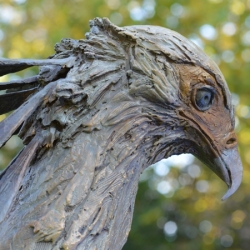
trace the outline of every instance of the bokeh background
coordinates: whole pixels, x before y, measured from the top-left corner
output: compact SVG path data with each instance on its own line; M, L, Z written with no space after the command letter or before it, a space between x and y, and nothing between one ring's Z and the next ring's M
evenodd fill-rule
M88 21L96 16L107 17L115 24L121 26L137 24L146 24L163 26L175 30L190 39L204 50L218 64L226 79L231 90L236 113L236 129L239 141L240 152L244 166L244 176L242 185L234 195L222 203L220 199L226 191L226 185L205 166L191 155L174 156L148 168L141 177L136 203L132 229L124 249L129 250L141 249L148 250L154 250L175 249L179 250L222 249L250 249L250 223L249 219L250 207L250 78L250 0L131 0L4 0L0 0L0 57L13 58L46 58L54 53L53 49L55 43L66 37L77 39L84 38L84 34L89 30ZM0 168L5 168L17 151L22 147L22 142L15 136L5 146L0 152ZM33 75L39 69L33 68L17 74L1 77L0 81L12 80ZM5 115L1 115L0 120L5 119Z

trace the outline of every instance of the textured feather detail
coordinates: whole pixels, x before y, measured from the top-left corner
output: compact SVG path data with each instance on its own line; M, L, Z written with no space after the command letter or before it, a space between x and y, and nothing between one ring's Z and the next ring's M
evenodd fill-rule
M68 67L70 67L73 62L71 60L75 58L56 59L35 60L29 59L23 59L13 60L2 58L0 60L0 76L2 76L6 74L13 73L17 72L30 67L33 66L53 65L64 65Z
M40 91L34 95L28 100L24 103L15 111L9 116L1 122L0 123L0 132L1 136L0 141L0 149L6 142L15 132L23 123L39 106L43 101L50 90L56 86L57 82L52 82L46 86Z
M22 89L26 87L27 86L35 84L33 85L35 85L39 84L37 83L38 77L36 76L32 76L34 77L25 78L27 79L16 80L8 82L4 82L0 83L0 90L13 89L13 88L17 89L15 88L20 88Z
M34 93L37 88L32 88L32 89L15 92L11 93L7 93L2 95L0 95L0 115L3 114L7 113L16 109L23 104L28 97L33 93Z
M35 248L34 246L33 250L51 250L52 248L52 243L50 242L39 242L37 244L36 242Z
M2 173L0 177L1 179L3 178L9 181L1 181L0 184L0 191L1 195L0 204L1 209L0 214L0 222L2 221L9 210L12 204L14 198L17 192L20 187L20 184L27 169L27 168L30 164L30 163L35 156L37 150L41 144L41 138L39 141L38 136L37 136L32 139L32 140L20 153L13 161L6 170Z
M165 157L182 153L192 153L202 160L227 183L230 188L226 196L231 195L240 184L242 169L236 146L237 142L231 126L231 107L230 94L221 73L205 55L188 40L172 31L154 26L136 26L120 28L115 26L106 19L98 18L90 22L91 29L84 40L63 39L61 43L56 45L56 53L51 60L19 60L16 64L42 65L38 76L39 88L33 95L5 120L0 125L0 147L20 128L19 136L27 146L0 176L0 182L7 182L0 185L0 204L3 208L0 226L1 249L32 250L70 249L105 249L120 250L125 242L130 228L139 177L143 169ZM196 90L202 86L207 86L209 80L218 95L213 107L205 113L196 108L195 97ZM2 64L9 63L9 68L5 65L2 71L7 72L14 69L13 62L4 59ZM27 85L24 89L10 87L8 92L27 90L36 86ZM234 151L224 151L227 146L234 147ZM222 159L218 158L217 148L221 153ZM234 143L227 145L230 140Z
M1 59L0 64L0 76L2 76L6 74L13 73L23 70L32 66L34 66L21 61L13 60Z

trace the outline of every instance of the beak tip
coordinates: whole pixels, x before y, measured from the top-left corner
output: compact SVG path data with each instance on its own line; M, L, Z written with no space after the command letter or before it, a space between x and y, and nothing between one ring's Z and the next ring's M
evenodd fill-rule
M232 195L231 193L230 195L228 191L221 199L221 201L224 201Z
M226 193L222 198L221 200L223 201L230 197L233 193L234 194L239 187L241 183L242 179L242 171L241 173L234 176L235 177L232 181L232 183L229 187L227 192Z
M243 171L242 163L239 155L237 147L236 147L225 150L221 153L222 157L216 159L215 161L216 165L221 172L218 174L223 181L227 184L228 188L228 189L226 193L222 198L222 202L228 198L233 194L234 194L239 187L241 183L242 179Z

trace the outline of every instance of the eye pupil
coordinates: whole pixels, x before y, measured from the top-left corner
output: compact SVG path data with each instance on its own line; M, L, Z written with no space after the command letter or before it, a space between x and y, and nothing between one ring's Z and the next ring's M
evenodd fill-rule
M211 105L213 101L214 97L214 93L211 89L205 88L201 88L196 91L195 101L197 106L199 110L204 111L208 109Z

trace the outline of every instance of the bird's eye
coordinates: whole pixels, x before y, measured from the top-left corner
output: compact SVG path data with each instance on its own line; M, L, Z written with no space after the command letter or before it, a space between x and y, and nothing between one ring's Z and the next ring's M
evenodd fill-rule
M213 102L214 96L214 89L211 89L209 88L204 87L196 90L195 99L195 103L198 109L202 111L209 109Z

